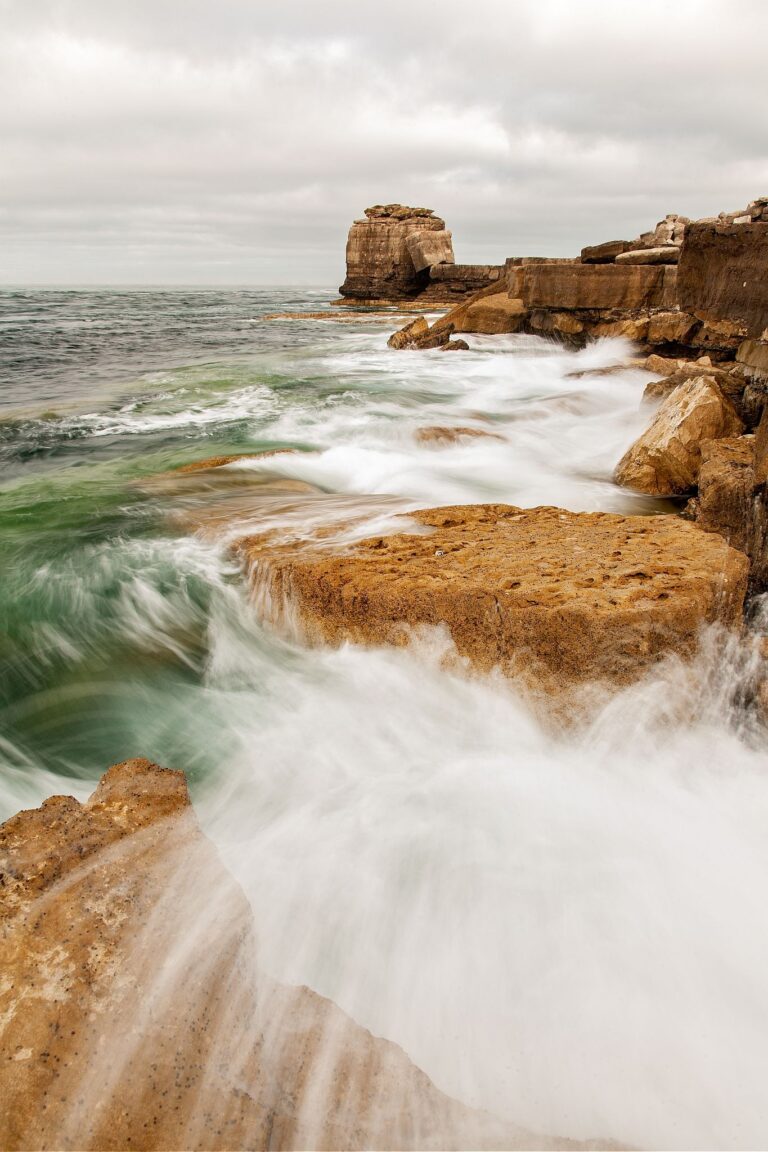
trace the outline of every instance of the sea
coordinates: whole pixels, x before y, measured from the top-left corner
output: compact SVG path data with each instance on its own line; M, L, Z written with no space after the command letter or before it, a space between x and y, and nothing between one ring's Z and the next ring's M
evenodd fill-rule
M294 536L343 519L363 534L417 508L483 502L655 515L680 509L616 487L612 468L650 419L642 367L610 372L633 353L624 340L602 340L579 352L527 335L469 336L469 352L391 351L386 338L405 318L374 313L316 318L334 296L329 288L0 291L0 818L61 792L85 799L108 765L138 755L186 772L199 820L251 900L263 967L282 981L310 985L375 1033L397 1042L443 1091L534 1130L612 1138L634 1147L765 1147L768 1134L768 762L765 732L744 700L754 649L710 630L692 668L670 659L640 683L605 700L588 721L562 726L542 719L512 682L445 662L446 635L407 649L309 647L265 621L230 547L233 537L267 526ZM228 454L244 458L214 472L178 472L183 465ZM422 431L463 426L487 434L440 442Z

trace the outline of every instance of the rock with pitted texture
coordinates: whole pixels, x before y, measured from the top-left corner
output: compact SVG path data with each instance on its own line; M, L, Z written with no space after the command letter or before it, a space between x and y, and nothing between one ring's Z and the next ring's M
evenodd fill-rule
M679 384L661 404L649 428L627 451L616 468L615 479L617 483L651 495L666 496L683 494L695 487L701 461L701 448L704 441L737 435L742 431L742 424L734 407L724 395L713 376L700 375Z
M678 298L682 308L703 318L718 321L730 321L743 326L743 335L756 340L768 325L768 222L757 222L740 224L698 221L688 226L678 269Z
M763 593L768 587L768 496L766 490L766 465L768 461L768 417L759 436L746 436L709 441L702 446L702 459L698 482L698 495L690 504L687 514L695 518L696 524L705 530L719 533L734 547L744 552L750 559L750 593Z
M384 205L365 210L366 219L356 221L350 229L346 251L346 279L340 290L342 296L361 299L382 298L396 299L415 295L426 286L428 279L425 264L417 270L409 249L414 237L422 239L417 251L423 253L430 244L428 233L440 234L436 242L440 255L437 264L453 259L449 233L445 229L445 222L427 209L414 209L401 205Z
M400 644L424 626L446 626L460 655L484 672L497 667L535 690L545 689L559 697L570 688L598 682L615 687L635 680L667 653L692 656L701 624L711 620L734 626L740 621L748 568L747 558L718 539L673 516L631 517L598 513L577 514L554 508L523 509L493 504L429 509L412 514L400 533L368 539L351 548L335 549L327 539L315 547L302 541L292 545L265 535L247 537L236 545L260 594L257 599L276 624L297 628L310 642Z
M374 1037L328 1001L308 989L277 984L257 970L251 908L197 824L182 775L141 759L111 767L87 803L58 795L0 825L0 858L3 880L0 910L0 1145L4 1149L161 1150L561 1148L582 1147L567 1140L540 1138L444 1096L395 1044Z

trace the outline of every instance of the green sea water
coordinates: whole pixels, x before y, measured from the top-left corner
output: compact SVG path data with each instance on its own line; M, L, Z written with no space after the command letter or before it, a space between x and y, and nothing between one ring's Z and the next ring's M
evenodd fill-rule
M434 634L413 651L311 648L268 625L229 546L236 534L267 525L295 534L336 517L374 524L415 507L483 501L650 514L670 510L614 486L613 465L648 421L639 401L649 374L589 375L630 351L619 341L603 341L579 353L527 336L473 337L469 353L391 352L385 343L394 323L265 319L270 313L322 309L330 292L281 291L0 292L0 816L63 791L85 797L109 763L140 755L188 772L198 816L252 902L262 964L278 978L317 988L377 1034L397 1041L443 1090L535 1130L612 1136L634 1147L763 1147L768 1129L765 1082L768 1023L768 765L765 732L749 699L757 661L754 644L707 634L693 670L670 661L639 684L607 701L590 724L565 733L544 725L511 683L443 667L447 636ZM420 427L466 424L497 435L441 447L418 440ZM294 449L205 474L173 471L204 457Z

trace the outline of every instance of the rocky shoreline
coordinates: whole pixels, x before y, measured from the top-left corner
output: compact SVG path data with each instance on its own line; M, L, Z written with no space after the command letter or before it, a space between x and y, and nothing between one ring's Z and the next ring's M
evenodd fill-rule
M465 336L529 333L581 348L590 340L620 336L636 344L634 359L657 377L646 390L649 426L616 464L615 481L637 492L680 501L682 515L626 516L490 503L422 509L396 520L391 530L354 539L324 526L295 536L228 527L232 548L254 590L254 606L269 623L310 644L405 645L434 630L447 634L454 658L471 674L503 673L548 706L573 709L589 689L609 693L639 680L666 658L692 661L707 624L739 636L752 598L768 588L768 198L704 222L671 215L635 240L590 245L574 260L514 258L490 267L455 265L450 231L431 210L377 205L351 227L344 304L450 310L431 323L421 314L390 337L392 353L469 349ZM312 990L278 985L260 972L250 906L196 823L183 774L134 759L110 768L87 803L58 795L0 825L2 989L0 993L0 1142L7 1149L598 1148L617 1145L529 1133L447 1097L393 1043L373 1036ZM422 442L437 451L463 437L494 436L469 426L422 428ZM196 478L259 454L210 457L177 472ZM766 660L762 653L750 706L765 700Z

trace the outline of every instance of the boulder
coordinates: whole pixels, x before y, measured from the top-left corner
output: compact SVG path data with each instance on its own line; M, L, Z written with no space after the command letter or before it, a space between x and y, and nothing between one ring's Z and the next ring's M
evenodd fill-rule
M768 324L768 221L738 225L716 222L698 221L689 225L680 257L678 291L679 304L684 310L716 320L729 320L745 324L745 336L757 339Z
M412 630L434 625L447 628L460 656L482 671L498 667L531 688L561 695L570 688L598 682L615 687L637 679L667 653L692 656L702 623L718 620L729 626L740 623L748 569L747 559L722 540L672 516L637 517L491 504L430 509L410 514L401 532L365 540L351 548L284 543L267 535L248 536L235 546L259 591L258 600L275 624L297 629L312 643L405 644Z
M648 429L627 451L617 466L614 478L618 484L655 496L683 495L695 486L701 461L701 444L707 440L737 435L742 431L741 422L732 404L724 395L713 377L697 376L682 383L663 401Z
M596 245L583 248L581 252L581 263L613 263L617 256L630 249L631 245L628 241L619 240L606 242Z
M85 805L67 796L53 796L38 809L20 813L0 827L3 882L0 910L0 1094L0 1145L4 1149L193 1150L411 1148L577 1148L568 1141L538 1137L443 1096L397 1045L375 1038L328 1001L307 988L278 985L258 970L250 906L197 824L182 775L141 759L111 767Z
M479 334L501 334L517 332L521 327L526 310L521 300L511 298L505 290L484 296L468 303L458 331Z
M469 350L469 344L465 341L461 339L451 340L440 346L440 350L443 351Z
M446 230L432 230L430 231L415 231L408 234L405 241L407 249L417 273L436 265L454 263L454 259L450 232Z
M746 340L741 343L737 352L737 361L748 369L750 373L759 377L768 378L768 339L764 333L762 340Z
M679 259L679 249L675 246L665 246L661 247L645 248L633 250L628 250L616 256L615 260L616 264L643 265L670 264L677 264Z
M622 337L638 343L644 343L646 340L649 322L648 316L632 316L624 318L599 321L593 324L589 333L594 337L614 338Z
M632 242L629 247L634 250L645 248L650 249L671 246L679 246L683 243L686 225L690 223L689 218L675 214L668 214L665 219L659 222L653 231L643 233L637 240Z
M627 310L665 306L665 268L628 265L570 263L529 265L515 270L517 293L526 309L546 308L558 311L585 309L616 309Z
M439 328L435 327L430 327L425 317L420 316L400 330L394 333L387 342L389 347L395 349L417 349L422 350L436 348L447 345L454 330L453 324L447 324Z
M668 343L677 344L685 344L690 335L699 325L699 321L687 313L679 311L666 311L652 314L649 319L647 334L647 342L653 345Z

